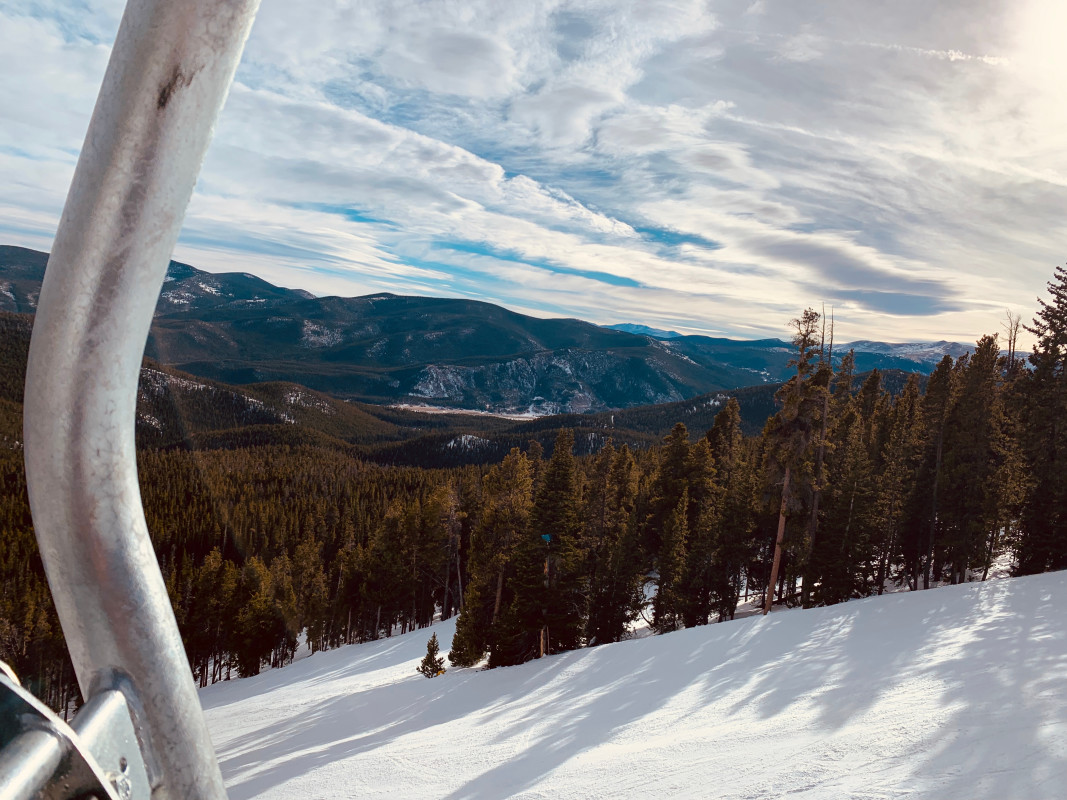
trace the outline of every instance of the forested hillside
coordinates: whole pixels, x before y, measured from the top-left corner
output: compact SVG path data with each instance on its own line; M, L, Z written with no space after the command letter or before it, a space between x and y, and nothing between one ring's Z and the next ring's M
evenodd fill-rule
M207 381L243 384L273 382L296 383L335 397L379 404L416 401L452 408L536 414L584 413L679 401L743 387L782 382L791 372L789 343L776 339L748 341L693 335L664 341L575 319L540 319L476 300L378 294L352 298L323 297L275 286L247 273L209 273L178 262L170 262L145 351L150 359ZM34 312L48 254L0 245L0 311ZM959 356L968 348L948 341L908 346L859 341L856 350L859 368L929 372L942 352Z
M291 383L259 383L235 386L197 377L146 359L142 368L138 398L137 441L141 448L227 449L272 444L327 446L381 464L433 468L496 463L515 446L525 447L535 439L550 453L557 429L567 426L575 431L577 454L594 454L608 438L641 449L656 443L680 420L697 429L706 429L728 397L738 398L745 433L756 433L774 409L774 384L697 397L683 402L592 414L570 414L519 420L485 414L435 413L347 401ZM32 316L0 312L0 432L11 443L21 439L21 403ZM888 373L891 385L901 386L905 373Z
M302 631L313 650L382 637L461 612L450 657L454 664L510 665L548 654L622 639L642 611L659 633L731 618L744 594L771 592L773 601L814 607L879 593L889 584L912 589L982 579L995 557L1009 552L1023 574L1067 567L1067 498L1060 461L1067 448L1063 419L1067 380L1067 271L1059 269L1031 329L1038 339L1028 367L1014 354L1015 328L1004 355L995 334L981 338L972 355L943 359L924 389L914 374L892 393L876 370L859 379L850 356L833 368L821 341L819 316L810 310L793 322L794 377L777 390L775 409L758 434L746 435L736 398L705 405L714 422L691 431L680 421L659 444L644 449L614 440L606 427L579 449L572 429L557 430L550 453L532 436L494 464L432 469L377 465L359 457L350 444L319 429L320 441L270 442L276 432L300 428L289 420L238 429L261 432L261 439L214 448L142 447L138 460L148 522L197 679L203 684L292 660ZM74 696L74 685L32 536L16 430L0 452L0 527L4 533L0 565L0 653L54 706ZM393 421L375 418L372 436L391 436ZM333 419L309 394L298 408ZM267 389L259 402L289 398L290 388ZM20 393L10 385L0 399L17 407ZM10 352L1 366L16 371L19 353ZM268 413L253 403L241 413Z

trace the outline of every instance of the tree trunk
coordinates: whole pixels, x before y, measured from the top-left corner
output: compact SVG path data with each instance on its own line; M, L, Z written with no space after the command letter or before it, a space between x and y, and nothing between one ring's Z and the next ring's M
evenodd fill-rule
M450 605L450 590L451 568L452 559L451 552L451 541L450 539L449 553L446 559L444 589L441 618L443 620L447 619L451 616Z
M459 609L462 614L464 605L464 596L461 572L461 565L459 552L457 550L456 559L457 583L459 602Z
M498 572L497 584L496 588L494 606L491 625L495 625L500 611L502 596L502 591L504 572L502 567Z
M828 390L824 398L820 439L816 457L814 489L811 513L809 520L809 533L804 562L804 571L802 581L802 604L805 608L809 607L811 586L814 581L810 562L815 546L818 529L818 516L821 492L822 473L826 441L829 395Z
M930 578L938 510L938 485L942 459L943 431L940 431L938 439L932 497L932 514L928 540L928 544L923 576L923 589L930 589Z
M785 469L779 518L772 569L765 594L764 615L770 612L773 601L774 591L780 567L782 545L786 523L786 510L790 479L790 468L788 464Z
M983 582L987 580L999 531L998 527L994 526L991 532L981 580Z
M883 552L878 574L878 588L877 595L882 595L884 591L884 585L887 578L888 566L888 562L892 551L896 545L896 526L894 523L891 527L889 542L887 546ZM891 518L895 512L895 502L891 509Z

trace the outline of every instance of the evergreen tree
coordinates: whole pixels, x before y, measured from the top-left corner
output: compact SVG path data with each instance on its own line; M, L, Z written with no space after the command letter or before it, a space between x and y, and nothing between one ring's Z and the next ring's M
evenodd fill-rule
M449 660L457 666L471 666L497 645L502 632L497 624L511 599L509 580L515 569L514 562L519 544L528 538L532 498L531 464L526 455L514 447L500 464L490 469L483 482L483 509L472 537L463 611L458 620Z
M810 593L816 579L812 561L812 553L818 540L821 501L826 482L824 467L828 443L828 430L830 403L830 383L833 377L832 357L826 361L821 361L817 370L811 381L810 386L813 402L817 404L821 399L821 409L819 415L819 428L816 435L812 481L812 496L808 522L807 538L802 568L803 572L801 600L805 607L810 606ZM850 350L848 358L855 358Z
M755 557L757 544L755 537L758 502L758 457L753 446L747 443L741 431L739 406L735 398L731 398L715 418L707 437L718 472L718 481L722 491L722 500L714 558L712 591L719 619L733 618L740 599L744 572Z
M675 510L682 495L688 487L689 457L688 431L683 423L679 422L674 425L671 431L664 440L664 446L658 451L658 463L650 484L649 514L643 527L643 545L649 561L652 565L658 564L662 545L661 538L668 519Z
M284 619L276 605L271 573L259 557L253 556L245 563L238 592L241 599L241 608L237 618L238 639L234 644L233 650L240 675L244 678L258 674L264 661L268 659L286 633Z
M543 542L547 536L548 554L547 586L549 590L545 623L545 653L560 652L578 647L582 644L587 587L584 578L584 560L579 521L580 495L573 451L574 439L572 430L564 429L557 436L552 455L544 471L532 515L532 529Z
M599 644L622 640L629 623L636 619L642 602L642 576L635 508L638 482L638 467L630 450L625 446L617 450L607 446L600 456L603 464L596 474L604 483L603 488L591 487L591 495L603 498L602 520L599 524L599 538L589 543L595 554L595 568L591 570L591 580L586 632L588 644ZM607 474L603 473L603 466L608 466Z
M921 443L920 433L922 428L918 376L913 373L909 378L902 393L893 406L889 415L882 454L883 467L877 486L874 512L878 535L879 568L876 579L876 592L881 595L890 576L890 566L898 560L900 549L900 538L905 517L907 498L913 484Z
M674 630L681 626L685 600L681 583L686 557L686 547L688 535L687 515L688 491L684 489L678 504L668 517L662 533L656 595L653 601L653 628L660 633Z
M812 599L817 604L833 604L867 592L861 574L864 563L870 564L869 542L871 515L872 476L865 434L866 428L862 414L863 407L858 396L848 404L848 409L835 424L835 450L828 466L831 487L828 493L823 530L812 558L817 564L818 585L812 587Z
M1029 359L1032 368L1026 384L1025 433L1022 448L1032 487L1022 508L1017 555L1017 574L1028 574L1067 568L1067 483L1063 478L1067 454L1067 269L1057 266L1052 280L1047 285L1051 299L1038 299L1040 307L1031 325L1025 329L1037 338Z
M275 614L281 629L270 657L271 667L280 667L291 661L295 655L298 642L298 636L301 630L298 600L294 591L292 575L292 564L287 554L281 553L272 560L270 565L271 585Z
M707 624L717 601L715 591L724 583L717 574L720 564L717 558L718 537L721 513L722 491L716 480L714 461L706 436L691 447L688 473L688 519L692 521L689 528L684 567L679 586L682 602L681 612L685 627Z
M794 329L793 344L798 353L791 363L798 371L779 391L776 397L781 404L779 412L769 420L764 430L764 438L769 442L765 455L765 474L768 484L781 485L777 531L774 542L773 559L764 602L764 614L769 613L780 570L788 514L800 507L800 488L810 487L813 464L811 445L814 428L822 406L820 394L812 391L810 377L820 315L809 308L791 323Z
M952 583L965 582L969 568L984 563L987 541L1003 523L1004 514L1002 489L1006 488L1003 471L1009 451L1005 431L1006 422L1001 403L1001 365L996 334L982 338L961 371L957 398L946 421L941 512L943 519L943 534L940 542Z
M946 354L930 377L921 407L923 454L913 491L909 503L909 536L904 540L905 554L912 588L917 589L921 579L923 589L929 588L933 565L933 555L940 525L939 508L946 424L956 398L957 372L951 357Z
M490 654L490 666L514 664L552 653L574 649L581 646L586 606L585 561L580 534L579 513L580 501L573 450L573 432L563 428L557 437L551 457L543 470L532 510L529 531L517 544L511 600L500 626L500 633Z
M736 398L731 397L715 416L712 427L705 436L709 444L714 462L719 470L728 475L734 469L741 458L744 436L741 429L740 407Z
M433 678L445 673L444 658L439 656L439 646L435 632L428 641L427 646L427 652L422 661L417 669L421 674L428 678Z

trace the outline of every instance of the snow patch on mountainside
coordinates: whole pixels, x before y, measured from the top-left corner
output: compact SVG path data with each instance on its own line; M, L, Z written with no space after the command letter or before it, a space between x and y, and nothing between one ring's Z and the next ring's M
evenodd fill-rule
M956 358L972 351L973 347L959 343L946 341L923 342L890 343L864 340L843 344L839 352L847 352L850 348L859 353L869 353L892 356L919 362L936 362L946 355Z
M1067 572L865 599L827 608L789 611L582 650L498 671L454 669L430 681L415 672L432 631L447 651L454 631L454 620L414 633L318 654L257 677L208 687L200 692L231 800L254 798L446 798L453 800L620 798L937 798L941 800L1057 799L1067 780L1067 619L1062 610Z
M485 447L491 444L489 440L469 434L463 434L449 441L446 446L449 449L469 451L477 450Z
M327 402L304 391L293 389L286 393L284 400L289 406L296 406L316 410L327 415L332 415L336 413L335 409Z
M301 344L306 347L313 348L329 347L341 343L344 337L342 331L330 328L309 320L303 320L302 327Z
M196 296L189 292L171 291L161 293L161 299L167 302L175 304L189 304Z
M466 384L464 373L467 371L457 367L429 365L420 372L419 379L411 390L410 395L431 399L439 399L458 400L462 399Z
M296 420L284 410L278 409L257 398L189 380L154 369L145 367L141 369L138 391L139 402L147 402L154 398L163 397L168 392L203 393L230 397L236 406L245 412L259 415L259 419L271 419L288 424L295 424ZM142 410L138 413L141 421L162 431L162 423L155 417ZM314 400L303 393L297 393L301 396ZM293 395L292 391L286 400L293 404L289 397ZM324 413L333 413L333 409L329 409Z
M168 390L179 389L190 391L211 390L213 387L150 368L141 368L139 388L144 392L159 395Z

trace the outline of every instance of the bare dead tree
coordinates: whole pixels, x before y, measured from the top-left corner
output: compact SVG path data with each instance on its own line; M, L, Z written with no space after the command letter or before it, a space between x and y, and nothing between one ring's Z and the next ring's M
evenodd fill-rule
M1000 324L1007 333L1008 367L1009 371L1014 367L1016 360L1016 356L1018 336L1021 323L1021 316L1019 312L1014 312L1010 309L1006 309L1005 314L1006 320Z

